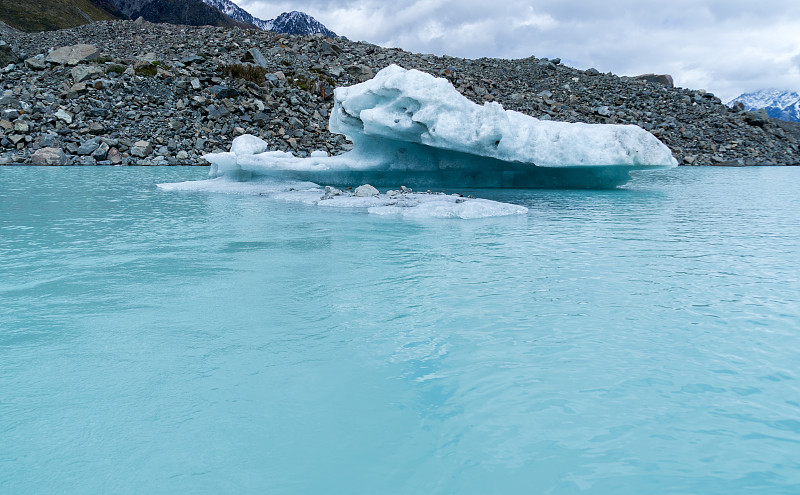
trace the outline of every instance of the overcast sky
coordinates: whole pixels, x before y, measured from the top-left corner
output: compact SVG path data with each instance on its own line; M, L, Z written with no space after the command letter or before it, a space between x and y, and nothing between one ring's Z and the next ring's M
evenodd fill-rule
M508 58L541 57L560 57L566 65L581 69L594 68L621 75L636 75L650 72L671 74L678 86L712 91L726 101L744 92L775 87L800 92L800 0L526 0L293 0L289 1L233 0L256 17L271 19L283 12L297 10L306 12L340 35L389 47L399 47L409 51L471 58L488 57Z

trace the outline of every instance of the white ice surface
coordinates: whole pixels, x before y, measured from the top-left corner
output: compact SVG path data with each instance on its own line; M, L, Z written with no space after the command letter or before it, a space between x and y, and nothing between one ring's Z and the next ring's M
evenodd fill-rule
M372 197L357 197L349 195L340 195L324 200L324 190L315 184L307 182L292 182L270 179L264 179L242 182L220 177L208 180L158 184L159 188L166 191L196 191L231 194L257 195L280 201L300 202L306 204L330 208L362 209L371 214L421 219L430 218L448 218L471 219L527 214L527 208L521 206L483 199L465 198L455 195L419 193L397 194L390 195L384 194Z
M630 170L672 167L678 165L668 148L649 132L632 125L604 125L543 121L517 112L505 110L495 101L477 105L458 93L449 81L418 71L391 65L366 82L336 89L329 127L332 132L343 134L354 143L354 150L332 158L316 152L306 159L279 151L267 151L269 144L249 134L235 138L230 152L206 155L213 176L225 176L246 180L256 175L337 185L357 185L368 182L374 185L396 187L401 184L413 187L613 187L628 181Z

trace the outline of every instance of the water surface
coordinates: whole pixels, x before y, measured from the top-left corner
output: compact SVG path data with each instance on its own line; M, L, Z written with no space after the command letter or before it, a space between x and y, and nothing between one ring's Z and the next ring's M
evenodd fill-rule
M479 191L478 196L528 206L528 216L474 220L408 221L247 196L159 191L155 183L204 178L206 168L46 168L0 167L0 493L549 493L678 494L797 493L800 482L800 359L800 168L681 168L641 174L624 189L608 191Z

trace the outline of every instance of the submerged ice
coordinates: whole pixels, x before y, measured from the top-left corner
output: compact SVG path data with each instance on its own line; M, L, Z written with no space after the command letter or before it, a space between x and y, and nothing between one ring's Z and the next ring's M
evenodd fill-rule
M549 187L596 188L615 187L628 181L630 171L677 166L670 150L654 136L638 126L588 124L544 121L513 111L505 110L497 103L475 104L459 93L449 81L418 71L391 65L365 83L335 89L335 102L329 124L331 132L343 134L354 144L353 151L331 157L320 151L304 159L282 151L268 151L269 144L254 136L246 135L234 139L230 152L205 155L211 166L211 174L245 181L257 176L343 186L370 183L377 186L446 187L497 187L520 188Z
M359 195L359 189L371 186L360 186L355 192L343 191L328 186L323 189L313 183L278 180L262 177L243 182L234 181L224 176L201 181L159 184L160 189L170 191L198 191L233 194L257 195L280 201L296 202L323 207L336 208L362 209L371 214L376 215L423 219L428 218L445 218L472 219L526 214L529 210L522 206L469 197L465 198L458 194L430 193L416 193L404 187L399 190L389 190L382 194L377 191L373 194Z

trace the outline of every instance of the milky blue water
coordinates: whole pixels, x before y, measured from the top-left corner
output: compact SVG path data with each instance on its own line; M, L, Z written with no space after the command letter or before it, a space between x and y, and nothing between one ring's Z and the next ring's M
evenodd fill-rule
M528 216L495 219L407 221L246 196L159 191L155 183L204 178L203 168L0 168L0 494L87 493L652 494L797 494L800 484L800 168L683 168L641 174L626 189L607 191L483 191L481 196L527 205Z

